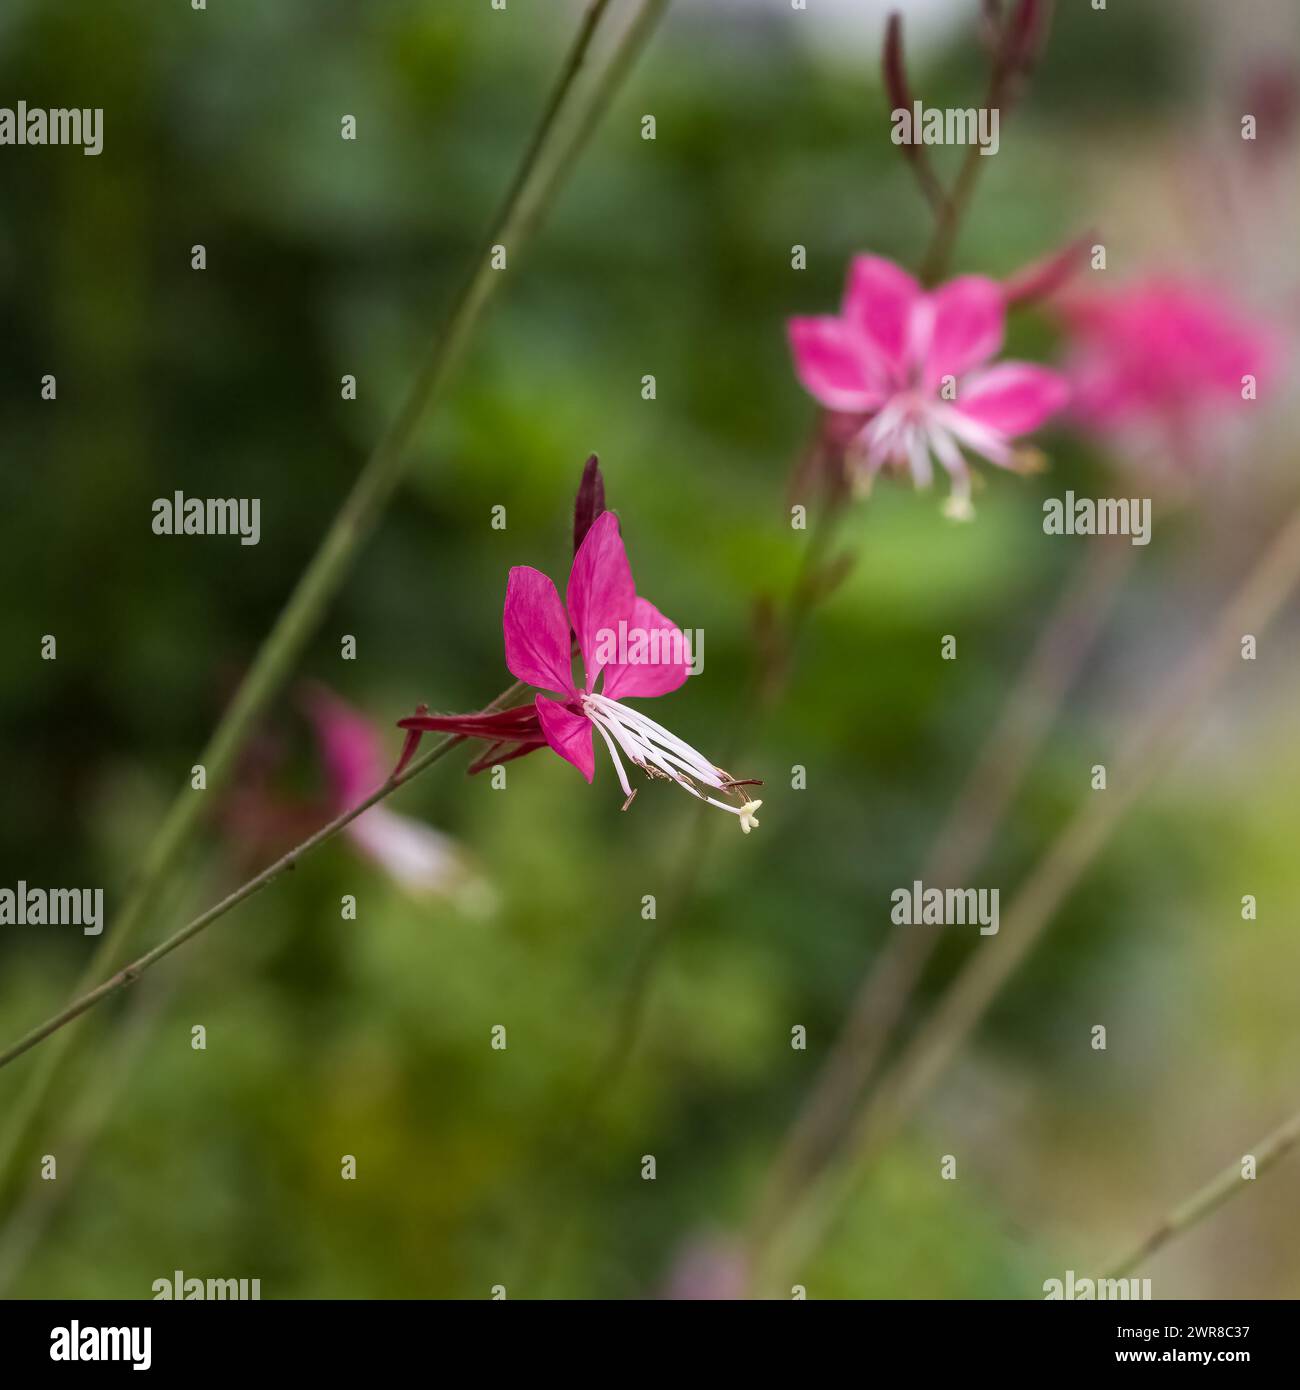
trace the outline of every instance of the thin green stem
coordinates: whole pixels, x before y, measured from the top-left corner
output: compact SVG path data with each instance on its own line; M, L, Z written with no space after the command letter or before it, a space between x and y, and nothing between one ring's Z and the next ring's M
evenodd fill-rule
M919 274L923 284L932 286L943 278L949 267L958 232L974 192L984 162L978 146L972 146L968 151L960 169L952 191L940 209L936 226L930 245L921 263Z
M575 166L669 7L671 0L641 0L640 7L628 23L594 85L588 102L572 125L572 133L567 143L559 144L557 154L536 182L533 193L521 199L518 217L519 234L532 234L571 169Z
M371 794L341 814L140 957L76 999L0 1053L0 1070L106 999L134 983L150 968L286 873L296 868L298 861L315 848L333 838L366 811L446 756L463 738L459 735L447 735L425 754L412 762L402 773L389 778ZM487 708L496 708L523 690L522 684L517 682Z
M1169 1241L1184 1233L1232 1197L1249 1186L1252 1179L1243 1178L1241 1160L1237 1159L1226 1167L1166 1217L1152 1232L1109 1268L1106 1278L1120 1278L1144 1263ZM1300 1141L1300 1113L1296 1113L1248 1151L1254 1159L1255 1180L1285 1157Z
M316 552L254 658L248 672L197 762L205 767L209 789L221 784L260 717L283 685L404 474L413 440L503 275L491 268L490 248L500 242L516 256L563 183L591 127L609 99L602 86L577 124L582 134L542 175L597 29L612 0L594 0L586 12L522 160L395 420L376 446ZM186 849L199 822L205 800L187 787L174 799L113 924L106 931L76 987L77 994L119 960L160 889ZM45 1054L13 1108L0 1143L0 1196L5 1191L13 1162L55 1079L74 1035L66 1032ZM646 9L662 8L661 0L651 0Z

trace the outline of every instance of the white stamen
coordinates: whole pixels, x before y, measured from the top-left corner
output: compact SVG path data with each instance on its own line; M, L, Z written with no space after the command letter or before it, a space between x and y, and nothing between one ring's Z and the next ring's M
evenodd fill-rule
M749 801L734 805L707 794L700 788L705 787L730 795L737 793L731 778L688 744L643 714L603 695L592 693L582 696L583 712L601 733L609 749L623 790L630 800L632 793L618 749L648 774L668 778L698 799L739 816L742 830L747 834L758 823L753 813L762 802Z
M906 444L913 481L917 488L927 489L932 485L933 472L926 433L922 427L913 426L907 431Z
M951 479L951 492L942 510L953 519L968 520L975 514L970 495L970 472L959 445L963 445L1002 467L1016 467L1017 458L1001 433L965 415L943 401L937 401L913 391L901 391L864 425L850 447L850 460L855 466L854 481L864 493L881 467L907 469L918 488L930 487L933 476L932 458L937 459Z
M603 724L593 719L592 721L603 737L608 747L624 794L630 800L633 794L624 767L612 740Z
M928 432L931 446L951 479L951 492L943 507L944 515L955 521L968 521L974 518L974 509L971 499L971 481L968 467L951 435L940 424L932 423Z
M997 466L1008 468L1012 466L1012 456L1004 435L947 405L936 407L936 420L961 443Z

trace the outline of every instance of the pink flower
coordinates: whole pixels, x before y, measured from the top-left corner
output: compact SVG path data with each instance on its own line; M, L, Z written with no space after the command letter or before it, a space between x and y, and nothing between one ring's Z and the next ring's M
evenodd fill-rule
M908 469L917 487L930 486L936 457L952 481L945 513L958 520L971 517L970 477L962 446L1004 468L1024 468L1028 460L1012 441L1038 427L1065 404L1068 392L1063 377L1045 368L1017 361L984 366L1002 347L1006 304L1001 287L983 276L962 276L926 293L909 273L879 257L859 256L853 259L840 315L790 319L788 327L796 371L807 391L831 412L859 417L846 454L858 482L867 489L882 467Z
M472 903L483 899L485 887L471 870L462 852L448 836L417 820L397 814L382 804L370 808L350 824L344 832L362 853L410 892L443 896L464 896ZM331 799L335 815L352 806L384 784L390 772L379 734L364 716L324 689L313 688L304 699L317 735L330 786Z
M1169 279L1152 279L1121 292L1064 300L1059 308L1074 341L1068 367L1074 390L1074 411L1082 424L1104 435L1118 437L1142 451L1156 448L1179 459L1198 459L1205 451L1199 438L1206 424L1245 402L1245 378L1261 381L1271 373L1277 359L1277 342L1271 330L1242 316L1214 289Z
M758 824L755 814L762 802L748 799L741 789L755 783L736 780L674 734L618 698L651 698L679 689L691 671L685 635L647 600L637 595L615 514L604 511L589 527L574 558L567 590L567 613L550 578L529 566L510 569L503 616L506 665L519 680L556 694L535 696L535 724L530 726L523 707L500 715L442 716L419 715L398 722L410 732L441 731L506 740L498 721L509 715L508 737L518 742L517 756L539 745L534 733L592 782L595 762L593 733L598 731L608 750L628 806L634 797L623 758L653 778L670 780L697 798L737 815L745 834ZM576 635L585 673L581 687L573 680L572 632Z

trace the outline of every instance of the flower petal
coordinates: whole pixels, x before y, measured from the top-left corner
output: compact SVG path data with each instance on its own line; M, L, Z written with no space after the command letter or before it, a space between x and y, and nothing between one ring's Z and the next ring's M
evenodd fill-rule
M550 747L560 756L573 764L584 776L588 783L592 782L594 771L594 756L591 721L564 705L547 697L538 695L535 702L542 730Z
M880 363L893 375L900 376L906 367L914 312L924 299L920 286L911 275L890 261L879 257L860 255L852 260L842 308L842 317L851 327L864 336Z
M841 319L822 316L789 319L787 329L796 373L802 385L821 404L832 411L859 412L874 409L883 397L882 387L874 382L867 358L867 351L859 333Z
M1012 437L1034 431L1050 416L1063 408L1069 397L1069 389L1064 377L1054 371L1028 363L1007 362L971 376L961 385L954 407L957 412L1005 436Z
M1103 295L1078 295L1063 301L1060 308L1075 341L1069 364L1075 414L1084 424L1106 431L1146 421L1160 425L1176 446L1189 414L1201 419L1241 402L1242 377L1250 373L1263 386L1278 358L1281 342L1266 323L1246 319L1211 286L1161 278Z
M456 716L429 715L425 706L420 706L418 714L397 722L407 735L400 758L390 777L396 778L411 762L425 733L435 731L449 733L461 738L474 737L488 741L489 747L477 756L467 770L471 775L495 764L523 756L545 745L535 707L532 703L503 710Z
M605 511L592 524L575 557L567 588L568 613L582 653L586 674L586 690L592 690L600 672L600 663L595 659L602 632L617 634L620 622L631 624L636 596L631 572L615 514Z
M986 277L972 275L955 278L929 295L931 320L928 344L918 344L924 358L924 383L933 390L945 375L958 377L992 357L1001 348L1005 327L1005 303L1002 290L996 282Z
M530 704L505 709L460 715L437 715L421 713L398 720L398 727L408 731L453 733L458 736L494 740L517 740L541 737L534 704Z
M680 688L690 673L690 657L686 636L645 598L636 597L633 622L627 636L627 655L633 659L624 664L609 663L605 668L604 694L611 698L659 696Z
M518 566L510 570L503 616L506 666L517 678L531 685L568 694L575 694L570 653L569 623L553 582L543 573L530 567Z
M387 775L382 742L378 732L363 715L324 689L314 688L305 696L308 712L313 722L329 780L332 800L340 809L348 807L373 791L384 782Z

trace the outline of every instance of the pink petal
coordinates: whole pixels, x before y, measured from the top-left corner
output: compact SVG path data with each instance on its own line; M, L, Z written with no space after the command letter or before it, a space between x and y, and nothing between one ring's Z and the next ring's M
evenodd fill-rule
M499 710L460 715L436 715L420 713L398 721L398 727L408 731L429 732L435 731L450 733L463 737L510 741L532 739L540 736L537 715L532 703Z
M595 657L602 633L617 634L620 622L631 623L635 604L635 588L616 516L611 512L604 512L591 526L574 559L567 590L568 613L583 657L588 692L593 689L601 668Z
M645 598L636 597L633 622L627 635L627 653L631 658L640 655L662 657L661 661L638 660L619 665L612 662L606 666L603 693L611 698L659 696L678 689L691 673L685 636ZM681 661L668 659L675 654L681 656Z
M531 567L519 566L510 570L503 614L506 665L515 676L528 684L569 694L575 694L570 653L569 624L554 584L546 575Z
M535 702L542 730L551 749L575 766L591 784L594 772L594 754L592 738L592 725L588 719L558 702L539 694Z
M928 299L932 317L928 345L920 345L924 355L924 382L930 388L937 387L944 376L958 377L992 357L1001 348L1005 326L1005 304L1002 291L996 282L985 277L972 275L957 278L937 289Z
M314 726L330 783L333 803L342 809L351 806L381 785L388 775L380 736L367 719L341 700L321 688L313 688L305 700Z
M1103 296L1076 296L1060 306L1076 341L1070 362L1075 412L1084 423L1107 430L1140 419L1154 420L1174 429L1188 413L1217 412L1240 402L1242 376L1255 374L1262 386L1272 370L1278 344L1267 325L1246 319L1212 287L1160 278Z
M787 328L796 373L802 385L821 404L831 411L860 412L876 408L884 393L874 382L866 358L866 348L859 333L841 319L829 317L790 318Z
M843 319L866 338L878 361L896 377L906 368L914 312L923 301L923 293L915 278L883 257L856 256L852 262L842 308Z
M1012 437L1034 431L1050 416L1063 408L1069 398L1069 389L1064 377L1049 369L1026 363L1007 362L973 375L960 385L954 407L958 412L1003 435Z

